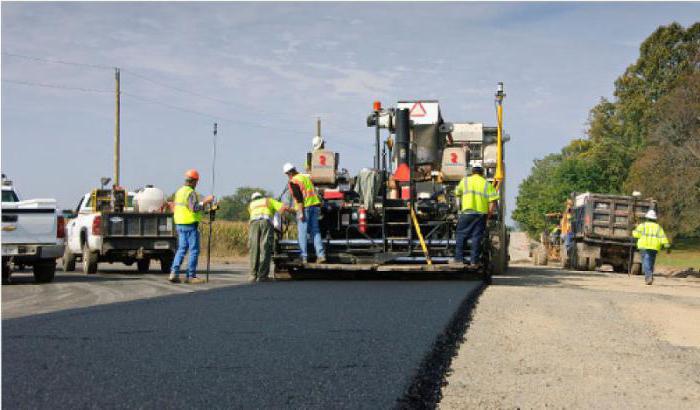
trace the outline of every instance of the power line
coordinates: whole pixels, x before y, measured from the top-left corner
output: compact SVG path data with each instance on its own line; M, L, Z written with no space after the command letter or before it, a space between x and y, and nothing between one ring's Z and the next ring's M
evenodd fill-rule
M78 91L84 92L103 93L112 93L113 91L109 90L105 90L90 88L76 87L57 84L38 83L34 82L25 81L8 79L2 79L2 83L9 83L22 85L26 86L46 88L59 89Z
M2 52L2 56L6 56L20 58L28 60L43 62L66 65L87 67L91 68L100 69L106 69L113 70L115 67L98 64L92 64L76 62L69 61L56 59L51 59L25 55L5 52Z

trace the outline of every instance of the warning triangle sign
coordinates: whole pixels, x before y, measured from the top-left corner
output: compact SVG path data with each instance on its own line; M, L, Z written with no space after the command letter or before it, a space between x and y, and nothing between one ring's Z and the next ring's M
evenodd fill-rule
M415 103L414 104L410 110L410 117L422 117L426 116L427 112L424 107L420 101L419 101Z

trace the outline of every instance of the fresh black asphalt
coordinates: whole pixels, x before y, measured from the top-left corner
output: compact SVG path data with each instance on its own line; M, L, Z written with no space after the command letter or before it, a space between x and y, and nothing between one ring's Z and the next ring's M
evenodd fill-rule
M300 281L266 283L136 301L6 320L2 324L2 404L6 408L392 408L404 393L434 343L465 299L479 288L480 283L472 281Z

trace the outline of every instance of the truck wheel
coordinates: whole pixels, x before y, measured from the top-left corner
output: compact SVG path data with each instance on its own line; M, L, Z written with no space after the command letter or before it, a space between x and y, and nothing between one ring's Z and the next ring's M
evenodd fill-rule
M160 267L161 273L169 273L172 266L173 260L174 258L172 254L170 254L166 256L162 256L160 259Z
M76 265L76 257L70 250L68 246L66 246L64 252L62 259L62 266L64 272L68 272L75 271Z
M10 283L11 267L9 261L3 261L2 264L2 285L6 285Z
M147 273L149 272L150 264L150 259L146 258L141 259L137 260L137 269L139 273Z
M641 267L641 263L633 263L632 265L631 274L634 275L641 275L642 271Z
M91 252L86 242L83 246L82 258L82 262L83 272L87 274L93 274L97 272L98 264L98 252Z
M34 277L36 283L48 283L53 281L55 276L56 266L56 262L53 260L47 261L38 262L33 265L33 269Z

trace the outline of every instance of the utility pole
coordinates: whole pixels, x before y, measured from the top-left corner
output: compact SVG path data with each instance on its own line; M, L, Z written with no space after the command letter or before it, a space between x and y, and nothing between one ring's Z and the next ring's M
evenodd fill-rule
M115 129L114 152L114 185L119 185L120 181L120 72L119 68L115 68Z

